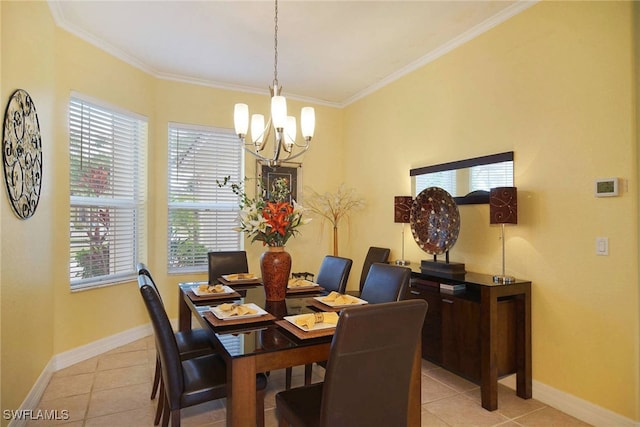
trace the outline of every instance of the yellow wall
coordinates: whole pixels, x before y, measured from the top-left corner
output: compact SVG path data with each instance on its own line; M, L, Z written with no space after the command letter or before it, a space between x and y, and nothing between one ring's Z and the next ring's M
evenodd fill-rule
M155 94L155 136L151 141L149 174L150 178L150 205L156 207L150 211L150 230L159 230L150 234L148 267L156 274L166 275L167 248L166 243L167 216L167 194L166 190L167 174L167 122L176 122L233 128L233 105L237 102L247 102L252 110L268 112L268 96L237 93L214 88L200 87L168 81L157 80ZM315 106L317 127L311 148L304 158L304 166L300 171L304 185L323 191L337 187L341 181L339 175L328 173L326 165L335 163L334 152L342 151L341 120L341 111L334 108ZM292 253L292 271L316 271L324 254L330 252L331 242L326 234L322 234L319 221L313 221L300 230L304 238L292 238L287 244L287 250ZM247 240L246 247L251 271L259 271L259 256L265 249L259 244L250 244ZM172 275L163 283L171 289L180 281L193 280L196 276L182 275ZM255 178L256 160L248 154L245 159L245 176ZM288 108L292 111L299 111L303 104L288 99ZM167 302L169 310L174 310L176 301L174 297ZM246 189L253 192L253 184L249 184ZM335 166L341 171L341 160Z
M133 282L84 292L71 293L69 289L68 268L68 251L65 247L69 244L68 224L69 220L68 104L71 92L75 91L118 107L141 114L153 121L153 79L144 73L120 61L58 28L55 35L56 45L56 135L56 187L53 203L55 207L55 224L54 239L58 244L54 253L54 287L55 335L53 352L56 354L136 326L148 321L148 316L141 305L137 284ZM149 131L150 138L154 137L153 130Z
M38 109L43 142L44 174L41 200L35 216L26 221L17 220L5 199L0 205L1 257L3 268L1 272L1 388L3 409L17 409L49 361L55 355L148 323L148 319L134 282L75 293L69 291L68 266L69 224L68 133L67 106L71 92L75 91L112 105L144 115L149 119L149 230L147 262L168 304L170 315L176 317L175 283L184 280L203 279L205 274L168 276L166 268L166 184L167 122L172 121L232 128L233 103L243 101L267 109L268 97L158 80L56 27L46 2L0 2L2 33L2 99L7 100L15 88L24 88L32 95ZM318 126L309 157L302 171L303 182L321 192L339 186L341 176L327 171L327 165L334 165L341 171L342 145L342 112L335 108L316 106ZM315 271L332 243L316 222L304 227L305 239L293 239L288 246L294 256L293 271ZM258 257L264 249L258 245L248 246L252 269L258 269ZM255 176L255 161L247 155L247 176ZM290 100L290 108L299 110L301 103Z
M54 268L52 231L55 225L53 221L54 211L52 201L56 185L54 181L55 164L53 136L55 127L53 119L55 97L54 74L54 36L55 28L48 9L37 3L26 3L2 2L2 43L1 47L2 67L1 103L3 113L13 92L20 88L25 89L33 99L38 113L43 147L43 176L40 203L33 217L27 220L20 220L12 211L3 185L0 207L0 256L3 265L0 273L1 295L0 323L2 342L1 370L2 374L1 392L2 400L0 406L4 409L17 409L52 356L54 341L54 321L52 273Z
M2 321L1 317L2 309L1 311L2 303L2 275L0 274L0 404L2 401L2 337ZM0 53L0 94L4 94L3 88L2 69L2 56ZM2 7L0 7L0 46L2 46ZM0 209L0 242L1 240L1 228L3 213L3 209ZM0 272L2 271L2 257L0 252Z
M430 64L345 109L346 164L359 165L346 170L346 181L358 184L364 193L378 195L353 229L359 245L354 252L363 255L368 244L391 244L393 258L400 257L400 227L392 222L393 195L410 195L409 168L512 150L515 154L515 181L519 195L519 224L507 229L507 272L533 282L533 379L638 421L639 417L638 354L639 321L638 260L638 213L636 107L633 67L633 4L621 2L542 2ZM488 205L460 206L462 230L450 258L465 263L468 270L492 274L501 272L499 228L489 227ZM594 198L593 179L613 176L625 179L621 197ZM416 263L429 257L409 238L404 257ZM595 256L595 236L609 236L610 256ZM370 161L358 163L365 152Z
M507 272L533 281L533 379L639 421L638 349L639 323L638 260L637 115L633 69L633 23L630 3L540 3L412 74L411 74L342 110L316 105L318 129L302 169L303 183L320 192L334 191L343 180L366 198L367 207L340 231L340 254L355 260L349 288L356 288L366 248L372 245L392 247L392 258L400 257L400 227L392 221L392 196L410 194L409 168L509 150L516 151L516 182L520 195L520 224L507 230ZM158 80L55 27L45 2L4 2L0 2L2 56L0 90L4 104L16 87L26 88L35 100L43 136L44 176L41 202L33 219L18 221L6 201L0 202L0 341L1 408L17 408L52 356L148 322L134 283L70 294L68 279L68 159L67 104L71 89L149 117L149 234L148 263L175 317L175 282L204 277L166 274L166 132L168 120L232 128L231 106L240 100L267 110L266 97ZM465 262L469 270L490 273L499 272L501 256L498 229L489 227L487 205L461 206L462 229L451 259ZM316 271L324 254L332 251L330 232L317 219L287 246L293 257L293 271ZM595 199L592 193L593 179L612 176L626 178L629 187L619 198ZM607 236L611 240L609 257L594 256L594 237ZM409 237L406 242L406 258L416 263L425 257ZM257 269L260 245L247 245L252 269ZM247 175L253 175L256 161L246 156ZM302 105L292 101L292 110Z

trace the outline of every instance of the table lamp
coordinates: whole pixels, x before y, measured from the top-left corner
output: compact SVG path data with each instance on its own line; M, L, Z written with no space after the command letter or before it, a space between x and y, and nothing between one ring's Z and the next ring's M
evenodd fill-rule
M408 265L411 263L404 259L404 247L405 225L406 223L410 223L410 214L413 201L412 196L394 196L394 223L402 223L402 256L400 260L396 260L394 264L401 265Z
M501 224L502 254L502 274L493 276L494 283L514 283L515 277L505 275L505 240L504 236L505 224L517 224L517 187L498 187L490 189L490 224Z

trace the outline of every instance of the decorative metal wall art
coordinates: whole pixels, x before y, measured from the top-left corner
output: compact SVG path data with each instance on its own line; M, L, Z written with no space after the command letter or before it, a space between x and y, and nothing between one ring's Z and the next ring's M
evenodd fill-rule
M10 98L5 114L2 151L5 181L8 194L14 212L20 219L27 219L34 214L39 201L42 181L42 145L38 118L35 106L29 94L21 89L17 89Z

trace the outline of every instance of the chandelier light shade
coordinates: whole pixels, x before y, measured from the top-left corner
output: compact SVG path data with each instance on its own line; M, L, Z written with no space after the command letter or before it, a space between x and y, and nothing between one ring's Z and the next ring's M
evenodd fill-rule
M263 114L253 114L249 123L249 108L247 104L239 103L234 106L234 119L235 131L244 147L244 149L268 165L273 166L277 165L283 161L291 160L300 156L308 149L315 130L315 110L311 107L303 107L300 116L300 128L303 140L301 144L296 143L297 131L296 117L288 115L286 98L281 95L281 85L279 87L277 62L278 56L278 0L275 4L274 57L274 73L273 86L270 86L271 102L270 119L266 122ZM273 130L273 144L271 153L267 148L269 136ZM250 127L251 135L247 134Z
M408 265L411 263L405 259L404 254L404 250L405 224L410 222L410 216L413 200L412 196L394 196L394 223L402 223L402 256L400 260L396 260L396 265Z
M494 283L514 283L515 277L505 275L505 240L504 236L505 224L517 224L517 187L499 187L490 189L490 224L497 224L501 225L502 255L502 274L493 276Z

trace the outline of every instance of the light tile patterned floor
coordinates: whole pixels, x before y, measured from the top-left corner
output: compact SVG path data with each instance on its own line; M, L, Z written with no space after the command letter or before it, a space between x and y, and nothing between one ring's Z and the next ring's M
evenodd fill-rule
M42 398L38 409L55 410L69 410L69 420L55 422L33 421L28 426L39 427L66 423L67 427L129 426L134 427L152 426L156 402L149 399L155 363L155 347L153 337L148 337L59 371L54 374ZM484 410L480 405L480 391L478 386L423 360L422 375L422 426L559 426L568 427L589 425L535 400L524 400L517 397L513 391L501 385L499 389L499 410L491 412ZM225 399L182 410L182 425L186 427L221 427L225 425ZM271 373L265 400L265 418L267 426L276 426L275 393L284 388L284 369ZM294 370L293 387L303 383L303 367L298 367ZM314 366L314 382L322 379L323 369Z

